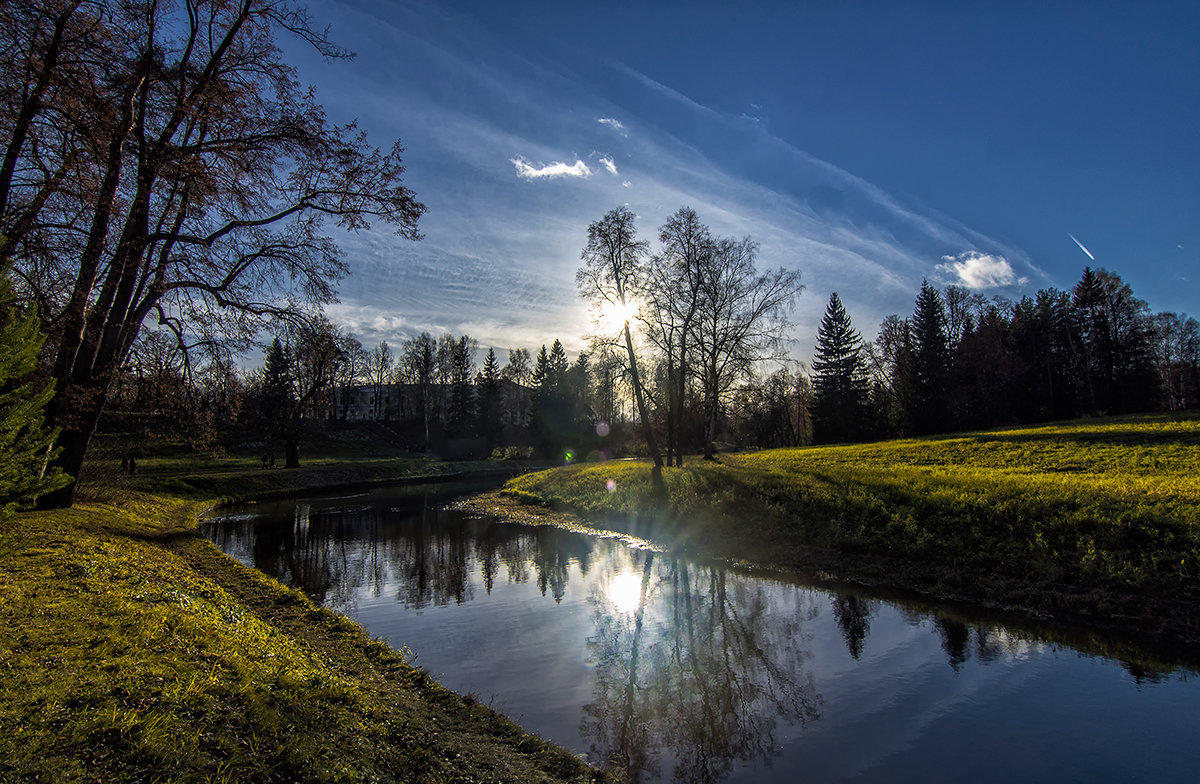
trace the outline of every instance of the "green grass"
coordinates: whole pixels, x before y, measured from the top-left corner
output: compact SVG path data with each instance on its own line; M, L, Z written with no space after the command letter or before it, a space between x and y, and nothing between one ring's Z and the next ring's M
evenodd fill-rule
M1200 416L1086 420L1035 428L989 431L954 437L904 440L861 445L775 450L721 456L719 463L694 460L682 469L666 469L666 498L655 498L645 463L620 462L559 468L510 480L505 491L618 525L626 525L704 551L915 588L934 593L1034 611L1072 615L1195 639L1200 633Z
M0 525L0 781L27 782L547 782L595 780L601 776L570 753L529 734L486 706L447 691L383 642L372 640L361 627L225 556L196 533L196 515L213 495L248 497L264 491L452 473L463 467L412 458L316 456L300 471L265 471L236 457L219 460L163 449L146 455L140 473L117 488L94 479L80 494L97 498L65 511L20 514Z

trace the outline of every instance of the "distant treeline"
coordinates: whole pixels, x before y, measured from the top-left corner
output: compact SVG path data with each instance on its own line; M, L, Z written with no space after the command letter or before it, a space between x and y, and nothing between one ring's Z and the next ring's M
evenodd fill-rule
M818 333L813 365L813 414L815 439L824 443L943 432L984 427L1147 411L1173 411L1200 406L1200 326L1194 318L1172 313L1154 313L1118 275L1103 269L1087 268L1071 292L1050 288L1015 302L999 298L988 299L955 285L940 292L926 282L921 288L911 318L886 317L874 342L863 342L834 292Z
M1200 326L1194 318L1171 313L1153 313L1114 272L1088 268L1071 292L1048 288L1016 302L978 295L955 285L940 291L925 282L910 317L887 316L873 341L863 341L836 294L832 295L819 330L811 369L790 361L747 363L721 401L717 425L718 443L730 447L771 447L864 440L1130 412L1176 410L1200 406ZM439 449L449 440L474 439L481 449L559 456L570 453L644 454L645 441L637 427L625 351L612 340L596 339L571 362L559 339L533 350L508 349L504 364L491 348L478 363L477 341L469 336L417 334L393 349L385 341L368 350L356 338L327 321L286 327L271 343L260 371L240 372L232 361L212 362L189 374L175 343L153 332L143 336L113 394L110 411L135 412L146 428L206 443L222 428L247 428L284 443L286 457L295 458L294 446L311 420L370 420L386 423L412 450ZM709 413L701 378L685 378L680 394L679 375L651 341L642 341L643 383L654 428L666 442L670 396L679 399L676 452L698 453L704 449ZM642 329L653 326L643 311Z

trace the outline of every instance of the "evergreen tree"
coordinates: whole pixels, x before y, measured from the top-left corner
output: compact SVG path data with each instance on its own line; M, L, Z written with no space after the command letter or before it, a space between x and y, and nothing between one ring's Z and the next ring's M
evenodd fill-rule
M947 398L951 368L947 332L947 319L942 298L936 289L925 281L917 298L912 323L913 359L912 372L913 393L909 416L912 432L919 434L942 433L954 428L947 420L949 409Z
M823 320L819 328L812 366L814 371L813 384L815 398L813 415L815 436L818 442L827 443L856 440L866 435L865 419L868 387L866 366L862 353L862 342L860 334L854 330L851 321L836 292L831 295Z
M531 379L533 387L536 393L547 392L551 384L550 379L551 375L550 366L548 355L545 345L543 344L537 357Z
M543 345L536 361L533 376L534 390L533 407L533 430L545 454L556 455L566 447L571 434L569 408L564 392L569 365L560 340L555 340L549 353Z
M569 365L565 350L557 338L552 345L548 360L550 387L556 391L562 393L567 380Z
M565 374L564 385L564 393L567 400L571 419L578 431L583 432L594 424L592 384L592 373L589 354L585 351L581 353Z
M11 305L11 287L6 277L0 275L0 522L17 509L31 504L41 495L65 486L70 480L57 468L47 469L48 460L53 456L52 445L55 435L47 425L44 410L53 393L53 385L39 384L34 378L38 355L44 339L39 330L35 313L31 310L21 313Z
M1013 306L1011 318L1011 341L1016 363L1014 384L1012 390L1013 410L1018 422L1032 422L1072 418L1082 410L1077 406L1076 383L1077 364L1072 360L1078 343L1073 339L1070 324L1071 298L1069 293L1054 288L1037 291L1034 299L1026 297Z
M265 354L259 404L261 413L267 424L269 432L277 435L284 440L285 447L285 465L289 468L299 467L297 426L294 421L298 412L291 355L276 336Z
M260 404L260 410L266 420L273 422L290 417L290 411L295 402L294 389L290 357L278 337L275 337L266 352L263 365Z
M479 409L480 431L493 447L499 443L503 425L501 420L502 410L501 370L493 348L490 347L477 383L479 390Z
M1087 266L1072 293L1071 321L1073 333L1078 346L1077 360L1078 376L1085 409L1094 415L1109 409L1110 381L1106 370L1110 366L1112 349L1108 338L1109 330L1102 286L1094 270Z
M1081 342L1085 390L1093 414L1113 414L1147 410L1159 398L1159 386L1154 372L1150 336L1153 332L1148 304L1133 295L1132 288L1117 275L1107 270L1086 268L1073 296L1074 321Z
M472 355L476 343L465 334L451 343L450 366L450 402L447 425L454 435L468 435L473 428L476 415L476 403L474 391L471 384Z

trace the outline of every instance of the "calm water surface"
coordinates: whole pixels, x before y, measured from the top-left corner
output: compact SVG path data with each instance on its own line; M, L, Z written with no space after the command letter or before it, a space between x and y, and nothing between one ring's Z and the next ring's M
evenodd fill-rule
M480 487L436 485L387 489L366 494L255 504L225 511L205 526L206 534L228 553L362 623L375 636L385 638L450 688L489 703L533 731L602 764L622 765L639 782L950 781L1117 781L1192 782L1200 780L1200 683L1195 668L1103 639L1077 644L1068 630L1015 628L949 608L882 600L858 589L833 592L702 562L678 559L619 540L471 518L440 508L456 496ZM1118 651L1122 662L1091 651Z

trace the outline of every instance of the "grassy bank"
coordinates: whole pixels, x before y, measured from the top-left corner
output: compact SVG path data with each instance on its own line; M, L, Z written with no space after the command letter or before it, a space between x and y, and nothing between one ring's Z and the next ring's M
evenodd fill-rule
M577 511L585 518L703 552L1033 612L1075 617L1188 640L1200 639L1200 417L1150 416L1082 421L1045 427L977 433L964 436L723 455L717 463L698 461L665 471L666 495L653 492L648 464L624 462L570 466L523 476L509 482L504 492L513 499Z
M0 526L0 781L41 782L367 782L593 781L599 775L571 754L531 735L485 706L445 690L384 643L372 640L359 626L229 558L195 534L195 515L207 503L94 485L87 492L110 500L81 503L73 510L22 514ZM256 471L244 465L218 466L181 457L176 467L156 460L126 484L145 483L199 498L207 493L245 497L265 489L416 476L426 461L378 461L335 467L318 461L299 472Z

